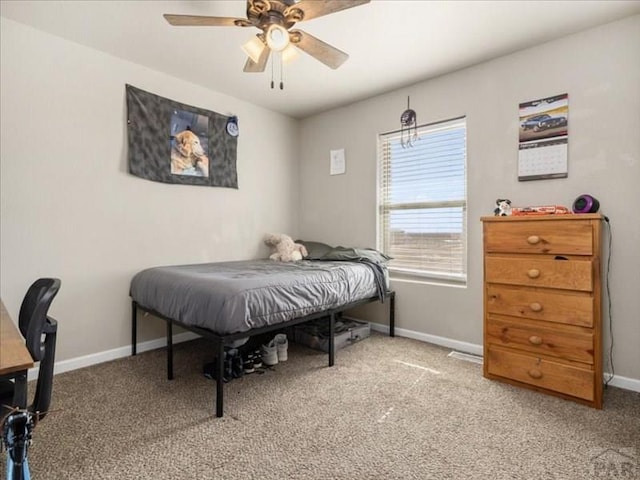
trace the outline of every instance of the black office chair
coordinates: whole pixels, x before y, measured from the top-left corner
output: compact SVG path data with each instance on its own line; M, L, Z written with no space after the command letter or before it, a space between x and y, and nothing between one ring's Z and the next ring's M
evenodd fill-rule
M40 361L38 377L33 403L26 408L35 416L36 421L44 418L51 402L53 381L57 328L57 321L47 315L49 308L61 285L61 281L56 278L42 278L35 281L28 290L21 305L19 316L19 328L26 341L26 345L34 361ZM12 406L14 395L14 382L3 379L0 383L0 405ZM0 407L0 418L4 417L9 411L4 407Z

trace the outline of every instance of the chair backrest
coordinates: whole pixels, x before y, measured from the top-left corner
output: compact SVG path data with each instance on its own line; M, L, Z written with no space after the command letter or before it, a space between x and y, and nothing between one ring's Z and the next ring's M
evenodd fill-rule
M26 345L34 360L40 362L35 394L33 403L29 406L29 410L37 415L37 419L44 418L45 414L51 403L57 332L57 321L47 315L49 308L61 285L61 281L56 278L42 278L35 281L28 290L22 303L19 316L19 327L26 341Z
M33 402L29 408L32 413L36 414L36 420L43 419L50 406L52 396L57 330L57 321L50 317L47 317L45 327L43 331L45 338L43 344L44 355L40 362L39 370L35 393Z
M41 361L45 354L44 345L42 338L46 325L47 315L49 308L61 285L61 281L56 278L40 278L31 285L26 294L21 305L19 316L19 328L26 341L26 345L34 361Z

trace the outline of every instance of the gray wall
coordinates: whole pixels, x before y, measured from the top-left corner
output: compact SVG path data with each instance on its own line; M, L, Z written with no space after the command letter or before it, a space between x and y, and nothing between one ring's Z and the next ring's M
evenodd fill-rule
M261 243L265 232L297 232L298 195L297 122L289 118L68 41L3 18L1 22L1 58L0 243L0 294L11 315L17 320L20 302L30 283L39 276L56 276L62 278L62 287L50 310L59 323L57 362L121 348L125 355L130 341L130 317L129 282L134 272L150 266L266 257L268 248ZM181 102L225 114L238 114L240 129L237 164L239 189L231 189L161 184L137 178L127 173L125 83ZM142 341L162 335L161 327L142 330ZM79 365L110 358L109 354L74 364Z
M300 202L300 233L303 238L345 245L376 246L376 134L399 128L399 116L406 107L406 96L411 95L411 106L417 113L420 124L466 115L468 119L468 284L465 289L424 282L392 281L397 293L397 325L409 335L477 351L482 341L482 242L480 216L492 214L495 198L510 198L514 205L559 204L569 206L579 194L590 193L600 200L603 212L611 219L613 242L610 281L615 345L614 361L620 384L640 390L640 297L638 288L640 265L640 221L634 211L640 202L640 16L635 16L497 59L406 88L303 120L301 129ZM569 93L569 176L565 179L523 182L517 181L518 103L561 93ZM346 175L329 176L329 150L345 148L347 162ZM363 313L378 321L385 321L379 309L370 308ZM609 346L609 323L605 315L605 346Z

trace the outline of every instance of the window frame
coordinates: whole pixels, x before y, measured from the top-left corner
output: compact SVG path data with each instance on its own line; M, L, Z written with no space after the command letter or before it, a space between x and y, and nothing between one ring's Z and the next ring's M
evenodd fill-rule
M386 185L382 185L385 181L384 169L389 168L393 159L387 159L390 143L394 141L399 142L403 130L398 130L377 134L377 184L376 225L377 249L388 255L390 239L385 239L385 233L389 235L389 227L384 225L385 220L384 216L394 211L412 209L460 208L462 217L460 224L460 240L462 244L462 251L460 255L461 270L457 273L444 273L421 268L417 269L410 269L393 265L393 259L389 264L389 270L393 279L400 279L420 281L432 281L459 286L466 286L468 275L468 260L467 256L468 244L468 219L467 215L468 207L468 168L467 125L466 116L454 118L417 126L418 139L427 135L449 129L463 128L464 134L464 148L463 171L464 179L463 198L454 200L404 202L390 203L385 196Z

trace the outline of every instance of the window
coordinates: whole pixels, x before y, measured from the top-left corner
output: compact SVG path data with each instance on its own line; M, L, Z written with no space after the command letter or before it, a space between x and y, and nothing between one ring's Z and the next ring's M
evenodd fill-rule
M466 118L452 120L418 127L418 140L413 142L413 147L402 148L400 131L379 135L378 144L379 189L378 198L378 215L379 249L393 258L389 265L391 272L399 276L425 277L456 282L466 283Z

